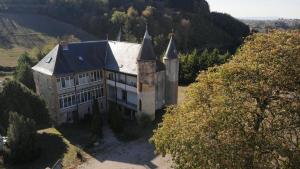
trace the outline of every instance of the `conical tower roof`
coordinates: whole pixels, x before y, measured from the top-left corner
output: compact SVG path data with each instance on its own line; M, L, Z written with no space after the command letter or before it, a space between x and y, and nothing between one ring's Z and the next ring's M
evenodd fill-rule
M139 60L156 60L156 58L153 47L150 35L149 34L147 28L146 29L146 30L143 40L139 54L138 58L136 59Z
M171 38L167 48L166 52L164 56L164 58L169 59L176 59L178 58L178 54L177 51L173 37L172 35Z

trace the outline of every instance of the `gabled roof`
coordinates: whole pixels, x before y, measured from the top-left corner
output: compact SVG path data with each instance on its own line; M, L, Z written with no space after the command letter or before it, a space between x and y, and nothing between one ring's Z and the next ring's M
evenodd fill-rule
M125 42L109 41L109 47L107 60L106 65L106 69L132 74L136 75L137 73L137 59L139 52L141 48L141 44L131 43Z
M178 55L174 40L173 41L173 36L172 36L168 45L166 52L164 56L164 58L171 59L177 59L178 57Z
M32 68L34 70L43 73L47 75L53 75L56 62L56 58L57 58L60 45L56 45L41 61Z
M69 43L66 49L64 49L63 45L58 45L45 57L36 65L32 69L48 75L53 75L68 74L76 72L80 72L98 69L104 66L104 59L106 55L107 41L94 41L92 42Z
M72 43L66 44L67 47L64 49L63 45L58 45L48 54L36 65L32 69L39 72L49 75L57 75L68 74L77 72L81 72L98 69L104 68L112 70L137 75L137 59L139 52L141 48L141 44L131 43L126 42L108 41L92 41L88 42Z
M156 60L156 57L154 52L152 43L151 38L149 35L147 28L143 39L143 40L140 51L138 56L138 60Z

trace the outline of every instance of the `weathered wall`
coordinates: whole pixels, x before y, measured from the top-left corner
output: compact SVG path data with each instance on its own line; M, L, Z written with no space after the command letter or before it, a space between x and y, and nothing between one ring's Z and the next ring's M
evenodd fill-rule
M36 89L37 94L41 96L45 101L48 108L51 119L55 122L59 120L59 116L58 114L59 110L58 101L56 81L56 77L47 75L34 71L33 74L36 87L37 91Z
M172 105L177 104L178 96L178 79L179 67L179 63L178 59L164 59L164 62L166 66L166 89L165 93L166 93L165 97L166 105Z
M139 118L142 114L146 114L147 115L153 120L155 119L155 100L156 94L155 96L155 91L156 85L155 87L156 77L156 65L155 61L139 61L138 64L138 109L137 118Z
M156 75L156 93L155 91L156 97L156 110L162 109L164 107L165 101L165 71L160 71L162 72L157 72Z

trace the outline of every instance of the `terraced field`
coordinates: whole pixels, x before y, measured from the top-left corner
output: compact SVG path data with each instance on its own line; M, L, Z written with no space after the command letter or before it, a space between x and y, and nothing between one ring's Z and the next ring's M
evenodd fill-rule
M95 40L96 38L80 29L73 26L56 20L48 17L39 15L31 14L18 14L0 13L0 66L10 66L12 67L16 65L16 61L20 55L22 53L26 51L30 53L34 52L34 49L41 48L46 45L51 46L58 42L58 38L67 37L72 37L71 39L75 41Z

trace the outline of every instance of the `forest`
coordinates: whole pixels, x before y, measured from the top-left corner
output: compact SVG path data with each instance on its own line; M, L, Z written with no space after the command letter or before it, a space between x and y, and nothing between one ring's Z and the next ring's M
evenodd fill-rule
M234 18L229 15L215 12L210 12L209 4L204 0L187 0L183 1L179 0L29 0L25 1L21 0L2 0L0 7L1 12L35 13L46 15L71 24L79 27L90 33L95 35L100 39L106 39L107 35L110 40L115 39L120 29L122 29L123 35L123 40L134 42L140 42L147 24L154 43L156 52L160 55L162 55L166 47L169 37L173 30L175 34L175 39L177 43L177 47L181 53L185 53L190 52L196 49L201 52L206 49L212 50L216 48L220 50L224 53L228 51L233 54L243 41L243 40L249 33L249 27L243 23Z

